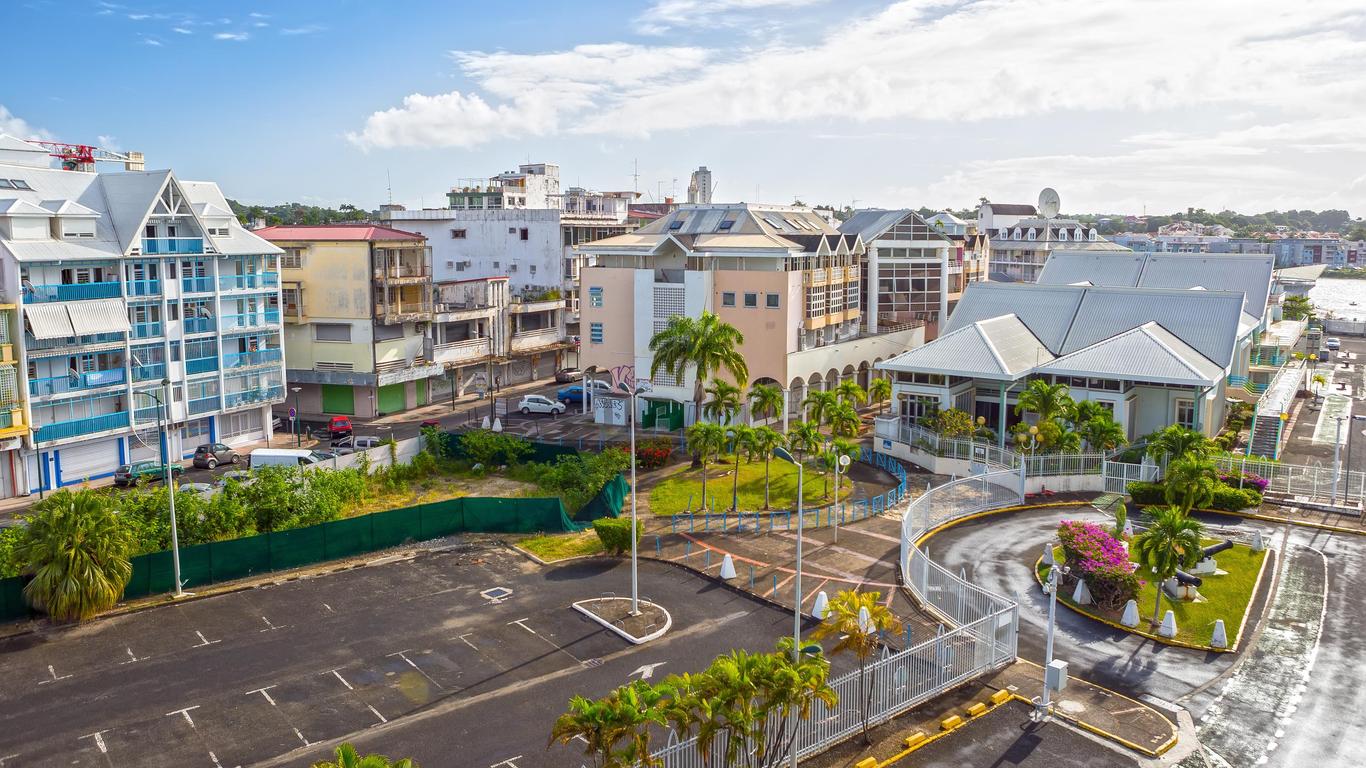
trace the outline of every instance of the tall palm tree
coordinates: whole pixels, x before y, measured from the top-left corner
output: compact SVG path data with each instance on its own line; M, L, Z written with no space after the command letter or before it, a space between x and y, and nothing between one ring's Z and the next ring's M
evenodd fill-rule
M802 403L807 410L807 419L819 427L825 424L829 411L835 407L839 402L835 392L827 390L816 390L810 392Z
M1212 448L1212 442L1201 433L1178 424L1173 424L1148 437L1147 454L1156 461L1165 456L1171 461L1187 455L1202 457L1207 456Z
M1040 422L1050 420L1056 417L1067 417L1073 406L1073 401L1069 394L1069 388L1064 384L1050 384L1042 379L1035 379L1030 381L1024 390L1019 394L1015 411L1017 415L1027 411L1037 414Z
M826 412L826 417L830 424L833 436L852 437L856 436L861 425L860 417L852 405L846 402L839 402Z
M705 389L708 399L703 406L703 412L708 418L726 425L730 424L735 414L739 411L744 400L742 388L717 378Z
M868 397L870 404L875 404L889 402L892 395L893 388L890 379L883 377L872 379L868 388Z
M745 451L752 461L751 447L753 443L754 428L744 425L737 425L727 430L731 440L731 445L734 458L733 467L732 498L731 511L738 512L738 479L740 472L741 452Z
M1311 383L1314 387L1316 395L1321 393L1322 388L1327 386L1328 382L1327 378L1322 374L1316 373L1311 378Z
M1136 539L1133 546L1135 555L1140 563L1149 569L1155 582L1156 597L1152 625L1158 625L1163 583L1175 575L1176 570L1192 566L1201 558L1201 523L1190 518L1178 508L1169 507L1157 510L1148 530Z
M779 415L783 407L783 392L779 386L770 384L755 384L750 387L749 398L751 421L755 418L766 418Z
M1087 420L1080 425L1080 432L1090 450L1111 451L1127 443L1124 427L1112 418L1107 412Z
M653 379L661 370L672 374L680 383L684 380L689 366L695 368L696 379L694 393L695 414L701 416L705 381L722 370L729 372L736 382L748 381L748 366L739 348L744 342L743 334L733 326L721 320L715 313L704 310L698 318L676 315L670 318L666 327L653 336L649 344L652 360L650 372Z
M1104 417L1110 417L1110 412L1098 402L1091 400L1075 402L1069 415L1069 419L1075 429L1081 430L1086 423L1093 419Z
M321 761L313 764L311 768L418 768L417 763L407 758L392 762L387 756L373 754L362 757L351 743L344 743L335 748L335 761Z
M792 424L787 435L788 447L796 453L798 460L802 460L803 456L818 449L824 440L816 424L810 421L800 421Z
M835 390L835 394L840 401L850 405L852 407L856 407L864 402L867 398L867 394L863 388L853 379L849 379L841 382Z
M1213 463L1204 458L1188 454L1169 463L1164 478L1164 497L1167 503L1177 508L1183 513L1188 513L1194 508L1212 503L1218 483L1218 475Z
M707 503L708 499L706 489L707 478L706 471L708 461L724 449L726 438L724 428L716 424L698 421L689 426L686 431L686 438L689 451L699 459L701 470L701 480L702 508L707 510Z
M768 510L770 506L770 497L769 493L770 481L769 467L772 456L775 449L784 445L785 441L783 435L777 431L767 426L761 426L753 429L750 435L750 446L755 454L763 458L765 467L764 502L764 509Z
M881 601L881 595L878 591L863 592L850 590L840 592L828 603L828 611L823 621L811 634L812 639L818 641L831 637L838 638L838 642L831 651L831 655L848 652L854 655L859 664L860 712L862 722L864 743L869 744L868 726L871 695L876 686L869 686L866 671L868 662L881 648L881 633L899 634L902 630L902 624Z
M29 603L59 621L83 621L116 605L133 573L129 557L133 542L130 533L122 526L105 498L90 489L74 493L63 489L48 499L40 512L29 519L25 532L13 548L12 556L33 579L22 590Z
M592 701L580 696L573 697L568 704L568 710L558 718L552 727L548 746L557 742L568 744L576 739L583 739L584 755L592 758L595 768L629 768L658 765L650 751L651 727L665 724L660 704L665 691L642 680L634 680L599 700Z

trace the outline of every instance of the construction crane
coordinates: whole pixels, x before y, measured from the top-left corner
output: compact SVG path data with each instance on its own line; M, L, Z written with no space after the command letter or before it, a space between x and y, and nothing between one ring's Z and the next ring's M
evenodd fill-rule
M36 139L31 139L30 143L42 146L48 149L51 156L59 159L63 170L94 172L96 162L123 162L126 171L145 171L144 156L142 152L131 151L124 153L111 151L88 145L63 143Z

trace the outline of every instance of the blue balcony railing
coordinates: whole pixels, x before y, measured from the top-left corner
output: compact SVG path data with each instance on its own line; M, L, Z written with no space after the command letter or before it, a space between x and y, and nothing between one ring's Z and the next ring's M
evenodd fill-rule
M224 354L223 363L225 369L233 369L261 365L280 361L282 357L282 350L277 348L259 350L251 352Z
M214 396L189 400L188 403L188 412L191 414L199 414L217 410L220 408L220 398L216 395Z
M225 395L224 402L225 408L233 408L245 405L258 404L265 404L283 399L283 385L261 387L241 392L229 393Z
M144 255L161 254L204 254L204 238L186 237L184 238L143 238L143 244L142 251Z
M166 375L166 367L165 363L150 363L152 364L136 365L132 368L133 381L137 382L163 379Z
M197 277L184 277L181 279L182 283L182 291L185 293L208 293L213 292L214 287L212 278L207 276L199 276Z
M184 332L188 334L199 333L212 332L216 330L215 322L213 317L187 317L184 321Z
M220 319L220 329L225 332L237 329L263 327L280 324L280 313L278 309L248 313L222 315Z
M130 297L147 296L153 296L162 294L161 283L160 279L146 279L142 280L130 280L126 282L126 295Z
M186 361L186 369L187 375L195 375L218 370L219 365L216 357L207 357L191 359Z
M29 390L31 396L39 397L72 392L76 392L121 384L125 382L125 370L121 368L89 372L76 375L69 375L30 379Z
M141 339L158 337L163 335L162 330L162 325L160 321L152 321L131 324L133 338Z
M274 288L278 286L278 274L273 272L219 276L219 289L225 291L236 290L248 290L268 288Z
M72 284L53 284L33 285L24 291L24 302L29 303L62 302L91 299L118 298L121 294L120 282L114 281Z
M39 426L35 429L35 441L40 442L69 438L128 427L130 414L126 411L122 411L77 419L68 420Z

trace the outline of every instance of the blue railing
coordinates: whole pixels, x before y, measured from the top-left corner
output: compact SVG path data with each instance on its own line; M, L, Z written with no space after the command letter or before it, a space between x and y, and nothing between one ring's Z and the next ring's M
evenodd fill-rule
M192 359L186 361L186 369L187 375L193 375L205 373L218 370L218 361L216 357L207 357Z
M165 363L152 363L150 364L138 365L133 367L133 380L136 382L161 379L166 377L166 368Z
M35 430L35 440L39 442L62 439L128 427L130 414L126 411L112 413L38 426Z
M273 348L250 352L225 354L223 358L223 364L225 369L248 367L281 361L282 357L282 349Z
M182 277L182 291L185 293L208 293L214 290L212 278L207 276L201 276L197 277Z
M45 396L111 386L124 383L125 377L125 369L117 368L108 370L88 372L78 375L69 375L30 379L29 384L30 396Z
M219 276L219 284L220 290L245 290L278 287L278 274L273 272L255 273L237 275Z
M189 400L188 403L188 411L192 414L199 414L220 409L220 399L216 394L215 396Z
M225 332L235 329L261 327L280 324L280 310L265 310L260 312L223 315L220 319L220 328Z
M151 322L132 323L131 325L133 338L142 339L162 336L162 325L160 321L149 321Z
M24 292L24 302L29 303L61 302L92 299L115 298L122 296L120 282L98 282L74 284L54 284L34 285Z
M142 280L129 280L126 284L126 295L131 297L142 296L151 296L160 295L162 291L161 286L161 281L158 279L146 279Z
M241 392L229 393L224 397L224 408L232 408L253 404L265 404L283 397L283 386L271 386L258 388Z
M143 238L142 251L144 255L159 254L204 254L204 239L195 237L177 238Z
M184 332L188 334L199 333L214 332L216 329L213 317L188 317L183 320L184 326Z
M149 406L135 409L133 418L135 422L143 423L148 422L155 422L162 415L160 405Z

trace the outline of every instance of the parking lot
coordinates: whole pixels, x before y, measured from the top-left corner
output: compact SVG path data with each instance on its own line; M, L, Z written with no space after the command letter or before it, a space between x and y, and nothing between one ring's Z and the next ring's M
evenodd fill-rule
M766 649L791 629L791 616L677 568L646 562L641 567L641 594L658 598L673 613L673 627L664 639L636 648L570 609L570 602L628 588L628 567L618 561L589 561L543 570L496 544L470 547L263 587L94 622L86 627L0 640L0 766L183 766L309 765L345 738L365 749L415 757L424 765L578 766L568 748L545 749L550 726L573 694L597 696L634 677L695 670L731 648Z

